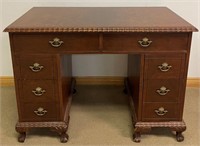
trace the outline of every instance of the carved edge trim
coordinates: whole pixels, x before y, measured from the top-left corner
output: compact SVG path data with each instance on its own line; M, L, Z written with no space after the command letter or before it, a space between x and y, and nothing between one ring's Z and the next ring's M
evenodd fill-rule
M137 122L135 125L135 127L172 127L170 128L175 127L183 127L184 128L185 127L186 129L186 125L184 121L170 121L168 122Z
M5 29L4 32L193 32L198 31L198 30L192 27L181 27L175 28L171 27L171 28L160 27L148 28L149 27L143 28L138 27L130 28L132 27L128 28L119 27L113 28L100 28L102 27L96 28L9 28L9 27Z
M68 123L66 122L19 122L16 124L16 128L47 128L56 127L60 127L67 128L68 127Z

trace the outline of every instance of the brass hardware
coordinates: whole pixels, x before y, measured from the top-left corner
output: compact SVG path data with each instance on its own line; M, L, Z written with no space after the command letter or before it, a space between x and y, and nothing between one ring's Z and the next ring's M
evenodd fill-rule
M38 116L44 116L47 112L44 108L40 107L35 111L33 112Z
M137 42L143 47L147 47L153 42L151 41L146 37L145 37L141 40Z
M163 65L159 65L158 68L163 72L167 72L172 66L165 62L163 63L161 64Z
M169 111L166 110L162 107L160 107L160 108L155 110L155 113L160 116L166 115L165 114Z
M156 90L157 93L162 96L166 95L170 90L168 89L164 86L163 85L160 89Z
M45 94L46 91L40 87L38 87L34 90L31 91L33 92L35 96L42 96L44 92Z
M38 63L34 63L34 64L29 66L29 67L33 72L37 72L42 71L40 70L44 68L44 66L43 66Z
M49 41L49 42L53 47L57 47L61 46L64 42L62 41L58 38L54 38L53 41Z

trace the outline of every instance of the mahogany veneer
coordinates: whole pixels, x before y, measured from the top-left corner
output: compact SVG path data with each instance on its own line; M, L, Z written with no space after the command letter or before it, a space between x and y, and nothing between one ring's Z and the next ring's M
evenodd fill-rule
M134 141L139 143L141 133L154 127L169 127L172 131L176 131L176 135L177 141L183 141L182 131L186 130L186 126L182 119L183 113L186 83L191 41L193 32L198 30L166 7L157 7L119 8L68 8L61 7L57 8L51 7L47 8L41 7L39 8L33 8L5 29L4 31L9 32L12 57L19 119L16 125L16 131L20 133L19 142L24 142L28 130L32 128L49 128L59 133L61 142L67 142L68 138L67 132L69 121L69 112L71 104L72 95L76 90L74 89L75 81L72 77L72 63L71 54L87 54L91 53L98 54L128 54L128 76L125 80L125 92L129 94L134 130Z

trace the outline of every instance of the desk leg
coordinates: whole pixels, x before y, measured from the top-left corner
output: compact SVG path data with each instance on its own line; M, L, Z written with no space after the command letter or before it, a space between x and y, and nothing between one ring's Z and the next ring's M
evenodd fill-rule
M18 142L24 143L23 142L25 141L26 135L26 131L29 129L22 127L17 127L16 125L16 130L19 134L18 138Z

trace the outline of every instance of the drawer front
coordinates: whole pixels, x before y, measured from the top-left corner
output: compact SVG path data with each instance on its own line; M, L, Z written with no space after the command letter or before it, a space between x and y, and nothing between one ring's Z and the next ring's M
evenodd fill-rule
M94 52L98 51L99 47L99 35L96 33L57 33L59 34L51 33L43 33L39 34L22 34L24 35L17 34L13 36L13 40L15 45L14 48L15 52L26 53L52 53L75 52L73 53L80 52L86 52L84 53Z
M55 78L55 72L54 74L55 69L54 68L56 67L54 58L49 56L44 56L32 55L28 56L30 55L26 56L20 57L20 62L19 60L21 73L20 74L21 78L26 79L51 79Z
M179 112L180 114L179 104L177 103L145 103L143 109L143 113L142 118L143 116L143 121L164 121L175 120L179 120Z
M58 90L56 84L57 84L56 81L52 80L21 80L19 81L20 91L20 100L23 102L39 102L54 101L58 101Z
M120 33L122 34L116 33L118 34L110 33L105 33L103 39L103 45L104 51L130 51L128 52L135 51L168 51L183 50L187 50L188 36L186 33Z
M41 102L37 103L27 103L21 104L21 117L20 122L26 121L27 122L31 122L50 121L57 121L59 113L58 112L58 108L56 104L55 103L47 102Z
M163 80L159 79L161 80L145 80L144 87L144 101L147 102L178 102L178 100L180 96L180 79L173 79Z
M157 56L153 55L146 55L145 62L145 78L148 79L162 79L177 78L181 78L183 77L184 67L185 67L184 64L185 59L184 58L184 53L183 55L181 54L179 55L178 53L176 56L173 54L169 54L165 56L164 55L160 55L158 54Z

